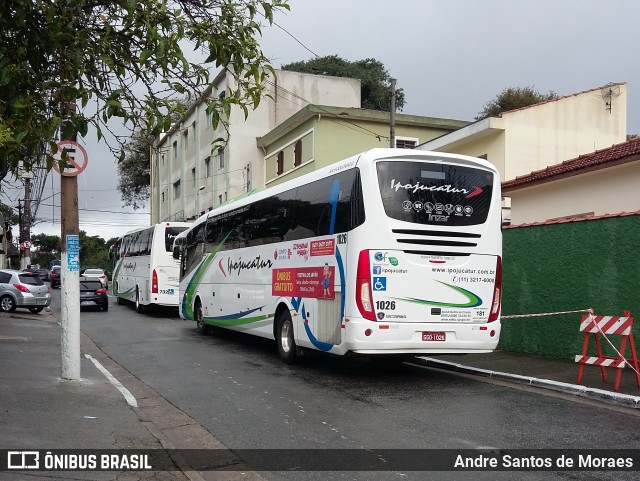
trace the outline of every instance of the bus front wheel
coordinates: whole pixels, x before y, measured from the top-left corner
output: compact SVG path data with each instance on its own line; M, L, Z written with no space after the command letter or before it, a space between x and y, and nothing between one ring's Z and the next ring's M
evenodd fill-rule
M280 358L287 364L293 364L296 360L298 349L294 339L294 331L292 319L289 310L285 310L278 316L277 332L276 339Z
M201 334L205 335L209 333L209 327L204 321L202 309L199 299L194 306L194 318L196 322L196 330Z

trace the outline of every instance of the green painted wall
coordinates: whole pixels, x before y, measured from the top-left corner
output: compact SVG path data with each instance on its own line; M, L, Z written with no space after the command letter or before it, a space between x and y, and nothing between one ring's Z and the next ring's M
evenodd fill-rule
M503 295L502 316L565 311L593 308L595 314L620 316L628 309L636 319L640 318L640 258L638 247L640 236L640 215L505 229L503 233ZM579 332L582 313L502 320L502 332L498 349L572 360L575 355L581 353L584 334ZM640 343L640 320L634 326L634 338ZM611 340L619 349L621 336L612 336ZM610 347L605 353L614 355ZM595 344L591 339L590 346Z

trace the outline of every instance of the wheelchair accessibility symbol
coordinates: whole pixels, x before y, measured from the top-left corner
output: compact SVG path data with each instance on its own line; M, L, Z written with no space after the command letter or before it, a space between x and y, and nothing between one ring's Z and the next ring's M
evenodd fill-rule
M373 290L376 291L386 291L386 277L374 277L373 280Z

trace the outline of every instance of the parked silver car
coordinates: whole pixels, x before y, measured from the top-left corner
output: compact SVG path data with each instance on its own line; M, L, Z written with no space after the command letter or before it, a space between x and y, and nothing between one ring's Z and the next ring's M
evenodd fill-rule
M50 287L43 282L40 277L30 272L22 272L14 270L0 269L0 312L13 312L17 308L27 308L33 313L39 313L46 307L50 305L51 301Z

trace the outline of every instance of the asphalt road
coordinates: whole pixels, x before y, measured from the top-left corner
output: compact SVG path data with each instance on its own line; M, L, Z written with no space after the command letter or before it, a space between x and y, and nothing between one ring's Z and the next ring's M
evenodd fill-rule
M296 366L287 366L278 359L275 342L227 331L219 331L209 337L197 333L192 322L182 321L174 311L155 311L141 316L130 306L118 306L112 298L109 312L82 310L81 327L105 353L188 415L231 449L271 448L276 449L308 448L313 449L467 449L482 448L505 449L561 449L640 448L640 417L633 414L537 392L484 382L454 374L405 365L382 367L365 359L309 355ZM466 473L476 479L635 479L637 473L603 472L494 472L490 473ZM426 478L424 473L355 472L336 475L331 479L459 479L461 473L442 473ZM301 473L262 473L267 479L327 479L327 473L318 472L299 477Z

